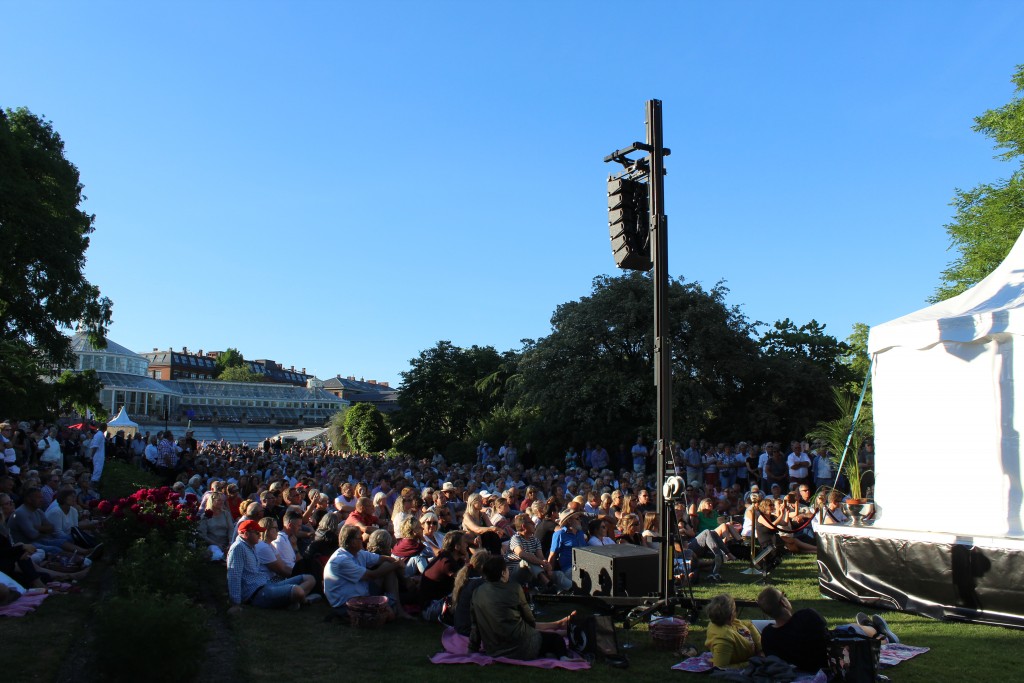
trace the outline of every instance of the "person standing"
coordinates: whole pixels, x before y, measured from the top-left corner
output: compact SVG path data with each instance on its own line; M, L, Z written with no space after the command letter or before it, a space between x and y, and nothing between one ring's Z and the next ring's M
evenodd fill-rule
M633 469L636 474L645 474L646 470L646 465L649 452L648 448L644 445L642 437L638 437L634 445L631 450Z
M105 462L105 444L106 446L105 434L107 427L107 422L101 422L89 445L89 458L92 463L92 468L91 483L94 489L99 489L101 479Z

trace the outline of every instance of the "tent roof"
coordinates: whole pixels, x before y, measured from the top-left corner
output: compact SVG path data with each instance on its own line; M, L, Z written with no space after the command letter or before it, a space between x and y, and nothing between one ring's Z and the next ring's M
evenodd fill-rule
M108 429L112 427L133 427L137 428L138 424L133 421L129 418L124 406L122 406L117 416L108 422Z
M1024 334L1024 238L1022 234L1004 260L990 275L962 294L874 327L870 331L868 349L872 355L897 346L921 349L943 342L972 342L999 334Z

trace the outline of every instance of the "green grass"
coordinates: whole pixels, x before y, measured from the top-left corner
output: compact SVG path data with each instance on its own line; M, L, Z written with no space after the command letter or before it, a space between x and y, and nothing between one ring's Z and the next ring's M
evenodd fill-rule
M260 610L248 607L238 617L228 618L223 567L207 566L203 578L205 612L197 606L197 618L210 613L216 629L201 679L276 683L281 680L324 681L358 676L361 681L378 679L478 683L481 677L529 676L530 683L578 680L621 683L624 676L645 680L680 677L698 680L698 675L669 671L680 657L654 647L643 625L619 634L619 642L631 642L629 671L620 671L598 661L588 673L511 668L504 664L483 668L472 665L431 665L427 659L440 650L440 626L419 621L391 623L378 630L359 630L337 620L326 622L330 609L322 602L297 612ZM928 647L932 650L885 672L894 681L996 680L1015 679L1024 632L988 626L940 622L901 613L883 614L904 643ZM52 681L69 670L61 662L68 656L76 663L73 680L97 680L87 656L94 644L76 645L89 630L92 607L101 596L99 589L111 567L100 561L79 595L53 595L34 613L22 618L0 620L0 634L7 670L18 672L17 681ZM818 591L816 562L814 556L789 556L772 576L773 583L788 595L796 608L814 607L833 627L851 621L862 606L822 599ZM759 577L739 573L747 565L739 561L726 566L723 584L695 586L695 598L707 598L726 591L739 599L754 600L761 588L756 582ZM146 474L114 462L104 486L108 495L125 495L140 487L156 484ZM689 643L703 651L706 618L691 628ZM755 608L745 608L740 614L743 619L762 618Z
M328 608L321 604L297 612L270 612L248 609L232 624L238 640L241 666L247 680L269 682L301 671L303 680L334 680L340 672L358 672L363 676L387 675L389 680L446 681L453 683L478 681L482 670L474 665L428 665L427 658L440 650L440 627L419 622L390 624L379 630L358 630L338 622L324 623ZM999 680L1018 669L1017 653L1024 644L1024 632L986 626L939 622L901 613L885 613L885 617L903 642L933 649L886 672L895 681L975 680ZM788 595L796 608L812 607L822 613L832 627L851 622L864 607L822 599L818 593L816 560L813 556L788 557L773 575L773 583ZM654 648L645 627L636 627L627 634L619 632L620 644L628 639L635 647L627 652L632 663L627 676L646 679L668 675L693 678L697 675L668 671L680 657ZM724 585L697 585L694 597L706 598L725 591L740 599L754 600L762 587L755 582L758 577L739 573L746 565L736 562L726 568ZM579 673L524 668L531 682L566 681L581 677ZM625 673L598 662L585 676L588 681L619 681ZM689 642L703 651L706 620L692 627ZM317 643L313 646L299 646L290 654L281 650L282 636L290 643ZM503 665L493 665L485 675L514 675ZM745 619L764 618L756 609L746 608L740 616Z
M152 488L160 485L160 479L152 473L140 470L129 464L119 461L108 461L104 468L102 483L102 487L99 492L103 498L110 498L115 499L129 496L140 488Z

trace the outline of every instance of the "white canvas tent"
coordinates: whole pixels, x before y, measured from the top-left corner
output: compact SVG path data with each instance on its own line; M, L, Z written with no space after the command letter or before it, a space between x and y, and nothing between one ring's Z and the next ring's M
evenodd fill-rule
M1024 373L1024 237L1017 242L1006 259L992 274L963 294L870 329L869 350L874 359L873 384L877 479L874 497L882 511L877 524L885 528L999 538L1024 537L1021 447L1020 429L1024 428L1024 382L1015 383L1015 375Z
M117 416L108 422L107 429L108 433L115 433L118 431L123 430L125 434L130 436L135 434L138 429L138 424L131 420L126 411L123 405Z

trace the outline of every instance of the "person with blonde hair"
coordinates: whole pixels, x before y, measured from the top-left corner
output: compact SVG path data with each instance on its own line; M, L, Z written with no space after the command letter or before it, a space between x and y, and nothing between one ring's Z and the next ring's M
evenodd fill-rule
M223 560L232 541L231 535L234 528L234 522L226 504L225 494L216 492L207 497L205 510L200 521L198 533L202 539L207 545L211 561L215 562Z
M714 666L721 668L732 668L746 663L750 658L761 654L761 635L750 622L743 622L738 619L735 601L729 594L720 594L709 601L706 610L710 623L707 630L705 644L711 651Z

